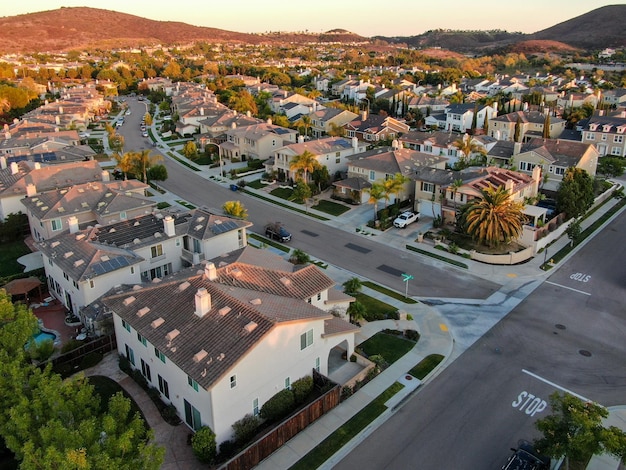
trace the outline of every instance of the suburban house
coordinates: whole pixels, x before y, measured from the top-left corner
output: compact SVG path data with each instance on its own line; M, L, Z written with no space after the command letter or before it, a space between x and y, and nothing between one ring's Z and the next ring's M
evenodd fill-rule
M519 122L520 133L519 142L526 142L532 138L537 137L543 137L544 127L547 118L549 115L549 132L550 138L559 138L565 129L566 122L567 121L538 111L517 111L510 113L498 116L488 121L488 135L499 140L503 140L514 141L516 124Z
M599 154L595 147L588 143L559 139L549 139L535 138L525 144L517 146L515 150L519 147L519 152L515 151L513 156L516 167L521 171L531 175L536 166L542 166L542 176L544 180L542 189L556 192L567 168L572 167L580 168L586 171L591 177L595 177Z
M327 167L329 174L333 175L338 172L345 172L348 168L348 163L351 156L365 152L367 145L355 138L349 139L342 137L327 137L319 139L306 141L300 136L299 142L294 144L287 145L275 151L273 158L267 161L266 167L268 172L275 172L284 176L285 179L295 179L295 173L290 167L292 160L297 156L307 151L314 155L319 164Z
M220 144L227 140L226 131L230 129L246 127L246 126L263 123L262 120L252 117L249 113L243 114L226 108L209 116L205 116L205 119L199 121L199 130L200 134L196 137L196 141L200 144L200 148L204 149L209 143Z
M113 317L118 349L161 395L162 399L174 406L187 425L194 431L205 425L213 429L218 444L233 437L232 425L247 414L258 415L263 404L280 390L290 387L294 381L315 371L329 375L329 358L341 362L342 353L349 357L353 352L357 327L331 314L328 300L335 298L334 282L315 265L295 266L266 251L247 247L186 271L165 278L159 283L118 286L98 302L98 310ZM343 295L343 304L348 305L352 298Z
M92 182L75 185L61 189L56 189L37 193L36 185L27 185L27 196L21 201L28 217L32 238L37 241L49 239L67 231L73 232L82 227L92 224L108 225L119 220L132 219L136 217L153 211L157 203L143 194L149 186L136 180L120 181L107 181L108 172L102 172L107 174L102 182Z
M444 111L446 107L450 105L448 100L436 97L432 97L424 94L425 95L414 96L410 97L408 101L408 110L413 110L418 109L425 117L432 112L439 112Z
M622 111L617 115L598 116L594 115L587 120L582 128L582 142L588 144L594 145L600 156L610 155L619 156L626 156L626 112Z
M338 127L343 127L348 123L354 120L359 115L350 111L330 107L315 111L310 115L312 127L311 128L313 138L319 138L328 135L333 128L333 124Z
M414 187L415 183L414 174L423 167L445 168L447 158L427 154L417 151L400 147L399 141L394 141L392 147L375 148L354 156L349 159L347 178L333 183L335 195L342 199L348 199L355 203L366 203L369 198L368 190L374 182L387 180L399 173L407 178L404 188L397 194L389 196L394 198L391 202L409 201L413 202Z
M375 115L370 115L364 110L360 116L351 121L344 126L347 133L347 137L356 137L360 140L371 142L376 142L382 140L394 139L409 131L410 127L404 122L389 116Z
M220 144L219 148L221 156L232 161L244 161L250 159L257 159L266 160L272 156L276 150L288 144L296 142L297 131L272 124L269 118L268 122L251 125L240 128L235 127L226 131L226 141Z
M626 104L626 88L618 88L616 89L603 91L602 100L602 104L611 106L616 107Z
M459 139L465 137L449 132L437 131L431 132L411 131L399 138L400 143L405 147L421 152L432 155L447 157L447 162L448 166L452 166L457 163L462 154L454 143ZM483 136L476 136L471 138L488 151L495 143L494 139Z
M312 110L318 104L315 100L302 95L284 90L277 90L270 99L269 102L270 107L275 114L285 114L285 106L289 104L298 104L303 105Z
M473 124L477 130L484 126L485 118L489 121L497 116L497 103L491 106L485 105L479 105L475 103L465 103L461 104L451 104L445 108L444 112L430 115L424 119L427 126L435 127L448 131L452 131L464 133L472 130ZM476 120L474 123L474 114L476 111Z
M46 165L36 162L27 161L13 162L7 165L6 157L0 155L0 220L4 220L11 213L25 212L21 200L26 196L58 188L60 189L83 183L101 181L109 176L105 175L96 160Z
M585 104L593 105L594 110L599 100L597 95L588 93L576 92L567 92L557 99L557 106L562 109L571 109L581 107Z
M105 225L95 224L80 231L76 223L70 227L70 231L37 244L44 258L44 266L51 293L72 311L80 316L83 323L92 333L99 334L106 327L101 320L82 311L82 307L90 304L113 287L122 283L156 282L166 276L201 262L247 246L246 228L250 227L252 223L220 215L216 215L204 209L197 209L190 212L173 215L157 212Z

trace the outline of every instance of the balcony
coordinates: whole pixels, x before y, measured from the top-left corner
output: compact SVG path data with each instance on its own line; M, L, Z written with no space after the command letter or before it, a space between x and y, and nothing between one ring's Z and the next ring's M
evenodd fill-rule
M203 253L195 253L185 249L182 249L181 254L181 258L185 261L193 265L197 264L204 260L205 260L205 254Z

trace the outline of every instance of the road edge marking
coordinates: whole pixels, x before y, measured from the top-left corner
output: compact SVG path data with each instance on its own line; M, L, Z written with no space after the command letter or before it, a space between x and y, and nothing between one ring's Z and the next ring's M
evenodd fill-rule
M563 387L540 376L525 369L522 369L522 372L558 389L578 398L586 402L593 402L593 401L583 396Z

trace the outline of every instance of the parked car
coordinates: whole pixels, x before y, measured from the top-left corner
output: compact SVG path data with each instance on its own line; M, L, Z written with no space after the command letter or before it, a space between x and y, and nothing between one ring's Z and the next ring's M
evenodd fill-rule
M148 132L144 131L142 134L143 137L149 137L149 136Z
M502 468L502 470L550 470L550 458L540 455L528 441L520 441L517 449L511 448L514 453L509 458L506 464Z
M291 234L278 222L273 223L266 224L265 231L265 236L271 239L281 242L285 243L291 241Z
M405 211L396 218L393 223L394 227L401 228L406 228L410 224L419 220L420 214L419 212Z

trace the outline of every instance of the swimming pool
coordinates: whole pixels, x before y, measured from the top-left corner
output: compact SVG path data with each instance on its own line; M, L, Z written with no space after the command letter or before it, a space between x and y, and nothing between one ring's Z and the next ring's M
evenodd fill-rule
M33 338L36 344L41 344L43 341L48 340L55 342L57 338L55 334L43 331L40 331L40 332L33 336Z

